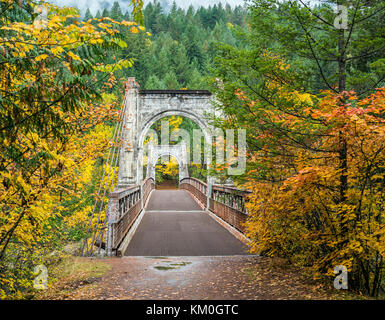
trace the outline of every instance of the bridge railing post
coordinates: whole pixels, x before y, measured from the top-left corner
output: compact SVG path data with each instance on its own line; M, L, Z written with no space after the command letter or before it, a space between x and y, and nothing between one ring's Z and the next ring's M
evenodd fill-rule
M212 195L212 189L213 185L210 179L208 179L207 182L207 195L206 210L209 210L210 208L210 199Z
M106 252L107 256L112 256L112 250L114 241L113 236L113 224L115 221L116 212L118 211L118 200L115 198L111 197L108 202L107 209L107 217L108 219L107 224L106 245Z
M144 199L143 184L140 184L139 187L139 192L140 190L139 196L140 194L141 207L141 211L144 207Z
M106 255L108 256L112 256L112 252L113 234L112 225L109 221L107 224L107 232Z

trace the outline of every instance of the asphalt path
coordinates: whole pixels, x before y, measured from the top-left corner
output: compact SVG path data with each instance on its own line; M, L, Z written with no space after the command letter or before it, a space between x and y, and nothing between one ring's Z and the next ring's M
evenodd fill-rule
M248 254L246 246L207 214L200 207L190 195L190 194L183 190L154 190L147 205L145 214L134 235L125 253L125 256L209 256L236 255L243 255Z

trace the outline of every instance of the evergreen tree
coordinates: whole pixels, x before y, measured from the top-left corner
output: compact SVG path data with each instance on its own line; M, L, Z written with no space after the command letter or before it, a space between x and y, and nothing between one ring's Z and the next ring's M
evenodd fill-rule
M182 38L182 41L185 46L190 63L191 62L195 59L199 62L199 67L202 67L203 65L204 56L202 50L202 46L201 46L199 38L198 38L200 33L198 27L196 27L193 23L189 23L186 28L186 32L184 34Z
M166 47L163 47L160 52L159 54L157 64L158 62L156 73L157 73L159 77L164 77L165 74L169 71L170 67L170 56L169 52Z
M123 20L130 21L132 20L132 18L129 10L127 10L123 16Z
M179 45L181 46L178 46L176 51L173 55L172 57L173 69L174 70L178 80L180 84L184 85L187 83L189 74L191 69L190 64L185 47L183 45Z
M87 8L84 18L85 21L89 21L88 20L93 18L93 17L89 9L90 8Z
M222 42L236 46L241 42L234 38L226 22L234 23L236 14L230 6L201 7L196 10L191 6L185 11L178 7L174 1L171 6L166 0L162 1L155 0L148 3L143 10L146 30L152 34L151 38L143 32L133 35L128 28L120 28L122 39L127 43L127 47L116 52L116 58L135 58L134 68L118 71L119 77L125 78L134 76L143 88L172 88L176 89L184 87L198 89L205 84L201 80L207 73L208 68L212 65L212 59L217 55L216 42ZM131 21L131 9L126 10L120 6L120 2L114 1L111 10L105 8L102 14L118 21L122 20ZM106 56L106 62L112 63L112 56ZM102 16L99 10L96 14L96 19ZM91 15L87 9L85 19Z
M175 75L174 71L169 71L165 76L163 80L165 85L166 89L174 90L176 89L180 89L181 86L180 85L178 82L177 76Z
M115 1L113 5L110 13L110 17L115 20L118 21L119 21L123 20L123 16L122 11L120 7L119 2Z
M110 13L107 7L105 8L104 8L102 13L102 17L110 17Z
M199 71L198 71L195 67L189 76L189 80L186 87L189 89L195 90L204 89L204 85L202 80L202 76Z
M150 76L147 81L145 87L145 89L150 90L161 90L166 89L166 87L165 82L161 80L155 75L150 75Z

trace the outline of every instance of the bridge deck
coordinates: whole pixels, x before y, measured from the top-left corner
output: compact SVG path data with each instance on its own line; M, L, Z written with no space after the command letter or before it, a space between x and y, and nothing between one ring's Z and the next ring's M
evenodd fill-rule
M188 193L183 190L155 190L152 194L146 209L144 216L125 253L126 256L203 256L226 255L239 255L248 254L245 245L203 211Z

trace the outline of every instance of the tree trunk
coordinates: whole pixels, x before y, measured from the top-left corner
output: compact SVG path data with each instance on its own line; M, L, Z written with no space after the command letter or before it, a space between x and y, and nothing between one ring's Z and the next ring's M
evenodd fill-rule
M340 143L339 156L341 173L340 178L340 201L342 202L346 200L346 192L348 188L347 167L348 166L347 161L347 144L345 139L340 132ZM345 30L340 28L339 32L338 45L339 57L338 61L339 67L339 85L338 89L339 93L346 91L346 63L345 40ZM343 97L341 100L341 104L345 104L345 100Z

